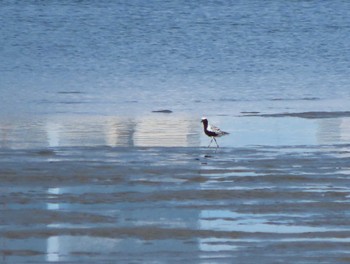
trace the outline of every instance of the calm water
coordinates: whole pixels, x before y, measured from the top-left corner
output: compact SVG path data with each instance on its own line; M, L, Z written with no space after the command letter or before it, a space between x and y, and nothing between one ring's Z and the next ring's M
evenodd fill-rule
M350 56L350 1L121 1L92 1L0 1L0 263L32 262L37 263L64 261L75 263L121 262L126 263L349 263L350 154ZM210 141L203 134L200 121L203 114L231 135L219 139L220 151L205 148ZM151 112L164 109L171 110L169 114Z

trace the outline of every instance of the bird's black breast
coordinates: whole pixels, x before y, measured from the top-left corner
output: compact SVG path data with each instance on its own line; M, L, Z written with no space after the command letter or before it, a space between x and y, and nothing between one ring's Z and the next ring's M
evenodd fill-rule
M210 137L214 137L218 136L218 134L212 131L205 130L205 134Z

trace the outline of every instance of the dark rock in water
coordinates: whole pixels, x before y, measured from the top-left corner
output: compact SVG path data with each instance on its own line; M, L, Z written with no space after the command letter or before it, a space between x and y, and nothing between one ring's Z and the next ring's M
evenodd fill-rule
M261 112L255 111L242 111L241 114L258 114Z
M59 91L56 93L61 94L82 94L85 92L79 91Z
M151 111L154 113L172 113L173 111L165 109L163 110L157 110Z

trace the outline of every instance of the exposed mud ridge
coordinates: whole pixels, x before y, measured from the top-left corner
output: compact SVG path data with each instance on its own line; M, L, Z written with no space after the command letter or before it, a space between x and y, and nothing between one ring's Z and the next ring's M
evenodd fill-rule
M348 144L302 146L263 146L239 148L222 148L216 152L206 148L178 148L168 147L140 148L80 147L20 150L2 150L0 164L0 241L0 253L4 263L29 261L41 263L47 261L66 261L72 263L84 262L91 263L116 259L124 261L130 260L152 262L160 258L175 262L184 261L188 263L214 262L225 263L232 261L254 263L263 256L262 263L270 263L278 259L287 263L293 255L293 261L309 263L345 263L349 255L350 232L349 223L350 189L350 153Z
M336 111L332 112L322 111L312 111L308 112L290 113L286 113L266 114L260 114L250 113L243 115L246 116L252 116L271 117L296 117L310 119L334 118L350 117L350 111Z

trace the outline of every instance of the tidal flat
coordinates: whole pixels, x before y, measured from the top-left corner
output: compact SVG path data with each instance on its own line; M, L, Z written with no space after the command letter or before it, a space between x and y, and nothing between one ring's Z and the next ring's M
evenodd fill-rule
M0 254L3 263L33 262L38 263L59 261L73 263L84 262L89 263L118 261L122 262L151 263L157 262L220 263L236 262L243 263L279 263L291 261L301 263L347 263L350 257L349 245L350 241L349 217L350 195L350 144L330 145L264 146L224 147L216 151L203 147L56 147L33 149L2 149L1 154L0 178L1 186L1 207Z

